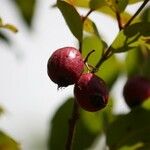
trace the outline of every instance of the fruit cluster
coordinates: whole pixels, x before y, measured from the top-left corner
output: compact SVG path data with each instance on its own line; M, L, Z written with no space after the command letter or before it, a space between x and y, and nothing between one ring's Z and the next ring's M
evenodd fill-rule
M74 89L74 93L76 102L84 109L92 112L100 110L106 106L108 101L108 90L106 85L104 81L93 73L83 73L84 71L84 65L85 63L82 57L80 52L76 48L70 47L64 47L55 51L51 56L48 61L47 68L48 75L52 81L58 85L58 87L65 87L69 85L75 84Z

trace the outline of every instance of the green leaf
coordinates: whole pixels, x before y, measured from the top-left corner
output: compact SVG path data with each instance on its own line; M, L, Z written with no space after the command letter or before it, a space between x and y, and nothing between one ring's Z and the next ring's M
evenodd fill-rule
M103 78L109 88L110 89L113 85L117 79L121 72L121 62L114 56L111 57L106 61L102 64L99 70L96 74L102 78Z
M49 141L48 145L48 149L51 150L65 150L65 145L68 132L68 119L70 119L72 112L72 111L74 100L73 98L70 98L57 110L51 122L51 129ZM87 148L92 145L92 144L100 132L101 130L101 122L100 122L97 120L98 116L91 113L84 112L81 110L80 118L77 123L76 129L74 142L73 146L73 150L82 150ZM89 120L90 118L93 122L94 120L95 125L89 125Z
M129 4L132 4L137 3L145 0L129 0Z
M2 17L1 19L0 17L0 28L8 29L9 30L15 33L19 31L18 30L14 25L7 23L3 23Z
M118 35L114 41L111 46L112 48L113 53L116 53L125 52L139 46L140 44L140 40L142 37L146 37L150 36L150 27L149 29L150 23L148 22L139 22L141 23L136 23L129 26L123 30L120 31Z
M90 0L90 8L93 10L95 10L101 7L106 4L105 0Z
M97 28L96 25L91 19L87 18L84 22L84 31L86 31L88 33L93 34L99 37L100 39L100 36Z
M141 19L144 21L150 22L150 6L148 7L147 7L144 11L141 16Z
M57 3L57 5L65 19L65 20L73 35L80 41L82 41L82 34L83 24L81 18L79 14L74 7L75 6L73 6L68 3L64 1L58 0Z
M82 47L83 57L86 57L89 52L94 49L96 51L91 55L93 56L89 57L88 62L90 65L95 66L97 62L98 61L100 56L101 56L103 51L105 47L104 43L100 38L95 35L91 35L93 36L88 36L83 39L83 43Z
M5 25L1 26L2 28L7 29L15 33L19 31L18 30L14 25L10 24L3 24Z
M24 19L29 27L31 26L33 16L35 8L36 0L14 0L18 7Z
M125 62L127 74L128 76L132 76L138 74L142 73L141 72L142 66L142 64L144 60L143 55L139 47L134 49L133 50L128 52L126 56Z
M4 112L4 110L2 106L0 106L0 117Z
M142 143L140 149L143 150L142 147L143 148L148 144L150 143L150 119L148 119L150 115L150 110L145 109L141 107L137 107L137 108L132 110L129 114L117 116L117 117L110 125L107 131L107 143L110 149L110 150L119 149L119 150L123 147L129 147L134 146L138 143ZM139 150L138 148L134 150ZM127 148L126 150L128 150Z
M149 70L150 62L150 51L146 49L144 45L144 48L143 46L139 46L141 47L138 47L131 51L129 51L126 57L126 68L128 76L132 76L138 74L139 74L146 77L150 78L150 68Z
M116 0L117 9L120 13L124 11L128 4L128 1L130 0Z
M70 4L78 7L82 7L89 8L89 4L90 0L64 0L69 3L70 3Z
M143 148L143 143L139 143L141 142L134 144L136 145L128 146L124 146L118 149L121 150L139 150L141 148ZM142 150L143 150L144 149L142 149Z
M20 150L20 145L16 142L10 137L1 131L0 132L0 150Z

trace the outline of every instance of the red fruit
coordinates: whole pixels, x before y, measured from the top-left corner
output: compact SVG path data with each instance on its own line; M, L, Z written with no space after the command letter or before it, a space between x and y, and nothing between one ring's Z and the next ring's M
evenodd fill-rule
M123 95L128 106L131 107L137 106L139 105L145 100L149 97L150 97L150 81L147 79L141 76L135 76L130 78L129 78L126 83L123 90Z
M79 51L76 49L72 47L63 47L65 48L61 48L55 51L49 59L48 61L47 68L48 75L52 81L59 85L57 86L60 87L65 87L69 85L74 84L79 78L82 72L83 72L84 64L82 57Z
M97 111L105 107L108 101L108 91L105 83L102 79L95 75L91 73L86 73L81 75L78 81L75 85L74 92L75 98L78 104L84 109L92 112Z

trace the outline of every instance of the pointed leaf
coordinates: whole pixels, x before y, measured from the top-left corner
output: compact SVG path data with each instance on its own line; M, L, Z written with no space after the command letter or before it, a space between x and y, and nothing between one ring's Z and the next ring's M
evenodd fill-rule
M95 23L90 19L88 17L84 22L84 31L89 32L87 33L93 34L99 37L100 37L98 30Z
M100 56L101 56L103 51L105 47L104 43L103 42L100 38L95 35L91 35L93 36L88 36L83 39L82 52L83 50L83 57L86 57L89 52L94 49L96 51L91 55L93 56L89 57L88 62L90 65L95 66L97 62L98 61Z
M116 0L117 9L119 12L123 12L127 6L128 5L128 1L130 0Z
M21 146L10 137L1 131L0 132L0 150L21 150L20 147Z
M64 1L58 0L57 3L57 5L65 19L65 20L73 35L80 41L82 40L82 34L83 24L81 18L79 14L74 7L75 6L73 6L68 3Z
M67 2L71 4L72 5L80 7L84 7L89 8L89 4L90 0L64 0Z
M93 10L97 9L101 7L106 4L105 0L90 0L90 8Z
M142 37L146 37L150 36L150 27L149 29L150 23L148 22L139 22L141 23L137 23L133 24L121 31L120 31L118 35L114 41L111 46L114 53L125 52L139 46L140 42L140 38Z
M18 7L24 19L29 27L31 26L31 24L34 12L36 0L14 0Z
M9 30L15 33L19 31L18 30L14 25L10 24L6 24L1 27Z

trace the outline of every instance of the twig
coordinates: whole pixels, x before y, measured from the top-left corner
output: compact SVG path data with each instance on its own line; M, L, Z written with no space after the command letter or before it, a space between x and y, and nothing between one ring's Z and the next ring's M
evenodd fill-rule
M66 150L72 150L74 135L75 131L76 123L79 118L79 107L77 103L76 102L75 100L74 102L73 110L72 115L72 117L69 121L68 138L67 136L66 146ZM82 19L83 25L84 23L84 22L87 18L92 12L94 10L89 10L89 11ZM79 41L79 50L82 54L82 41Z
M111 45L102 56L98 62L93 69L92 72L93 73L97 72L99 69L99 68L104 61L106 60L112 55L111 50Z
M92 9L91 8L83 18L82 16L82 18L83 24L84 22L87 18L94 10Z
M131 24L131 23L135 18L141 11L146 5L149 1L150 0L145 0L139 8L135 13L125 25L124 28L125 28Z
M79 117L79 111L78 110L79 108L76 102L74 100L74 103L72 115L71 119L69 119L69 126L68 135L66 143L66 150L72 150L74 135L76 123Z
M117 11L116 12L116 16L119 29L120 30L123 28L122 25L120 13Z
M92 73L94 73L98 70L102 63L110 57L111 57L113 53L112 54L111 44L106 51L102 56L98 62L95 67L92 71ZM130 24L141 11L146 5L149 1L150 0L145 0L143 3L135 13L125 25L125 26L121 28L123 29L129 26ZM118 19L118 24L120 27L120 20L118 17L117 21Z

